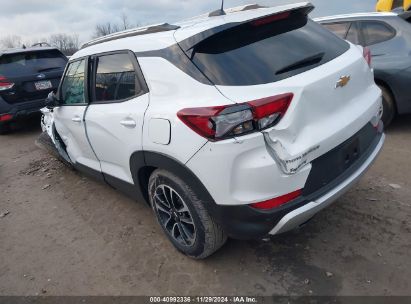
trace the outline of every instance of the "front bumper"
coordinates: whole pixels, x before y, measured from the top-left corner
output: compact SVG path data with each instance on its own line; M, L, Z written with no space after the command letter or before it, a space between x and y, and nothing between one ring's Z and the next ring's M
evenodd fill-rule
M240 239L257 239L269 235L276 235L293 229L302 225L312 218L315 214L332 203L352 187L367 170L376 158L381 150L385 140L385 136L380 128L375 134L359 158L346 169L337 176L330 176L333 177L325 182L327 176L320 176L316 171L312 179L314 182L307 186L308 191L303 192L303 196L282 206L269 211L257 210L247 205L229 206L224 206L213 204L208 204L207 209L216 221L222 226L225 231L231 238ZM319 171L325 171L329 162L323 162L323 160L329 160L332 153L338 153L339 150L352 140L352 138L334 150L323 156L323 159L319 159Z

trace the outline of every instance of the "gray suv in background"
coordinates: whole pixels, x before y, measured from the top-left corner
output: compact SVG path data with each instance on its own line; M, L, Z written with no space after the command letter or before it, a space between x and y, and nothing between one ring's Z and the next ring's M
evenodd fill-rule
M367 13L333 16L315 19L315 20L340 37L353 43L367 47L371 50L372 58L372 66L375 72L375 81L383 91L383 114L382 119L385 125L389 125L396 114L400 114L411 113L411 12L407 12L402 14L392 13Z
M20 118L36 113L45 106L45 99L50 92L57 89L68 59L58 49L47 47L36 47L34 48L28 48L0 50L0 134L7 133L10 129L11 123Z

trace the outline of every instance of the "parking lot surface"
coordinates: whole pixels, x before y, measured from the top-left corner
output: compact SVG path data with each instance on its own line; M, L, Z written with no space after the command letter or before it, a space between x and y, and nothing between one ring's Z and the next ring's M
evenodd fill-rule
M37 119L10 135L0 137L0 295L266 295L411 295L411 289L411 157L411 115L398 118L387 132L386 144L376 163L357 186L330 207L319 214L302 229L263 241L229 241L223 249L204 261L195 261L178 253L164 236L150 209L141 202L135 202L108 186L87 178L68 168L34 144L41 131Z

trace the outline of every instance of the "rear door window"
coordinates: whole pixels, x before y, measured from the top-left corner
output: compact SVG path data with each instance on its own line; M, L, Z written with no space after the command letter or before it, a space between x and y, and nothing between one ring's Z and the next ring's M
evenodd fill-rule
M137 95L143 90L138 80L134 65L128 53L120 53L118 54L111 54L98 57L97 62L97 66L95 78L94 95L94 101L99 102L111 102L124 100Z
M193 50L192 60L203 73L216 85L236 86L255 85L275 82L304 72L330 61L341 55L349 49L349 44L328 31L324 27L309 20L298 17L267 24L263 22L259 24L251 22L219 33L199 43Z
M67 58L58 50L46 50L42 51L32 51L21 53L9 54L5 54L0 57L0 74L10 77L15 77L28 75L61 69L65 69L64 68L67 62Z
M365 46L368 46L387 41L393 38L396 34L394 29L389 26L385 23L380 21L361 21L361 27L363 35Z
M322 25L338 36L343 39L345 39L347 32L349 28L350 24L349 22L340 22L338 23L332 23L324 24Z

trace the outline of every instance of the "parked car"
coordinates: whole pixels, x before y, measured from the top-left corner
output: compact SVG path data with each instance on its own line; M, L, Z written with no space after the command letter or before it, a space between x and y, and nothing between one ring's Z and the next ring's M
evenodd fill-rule
M402 114L411 113L411 14L411 12L399 14L393 13L368 13L333 16L316 19L315 20L320 23L340 37L348 40L353 43L367 47L371 50L372 58L372 64L375 74L375 81L381 89L383 93L383 109L382 120L387 127L392 121L396 114Z
M389 12L395 10L406 11L411 9L411 0L378 0L377 3L376 7L376 11L381 12Z
M0 134L8 132L11 123L18 119L34 113L39 113L39 110L45 106L45 100L50 91L57 89L67 61L67 59L58 49L47 47L35 47L31 48L11 49L0 51Z
M307 17L313 6L309 3L265 8L253 5L217 12L172 25L163 24L126 31L90 41L70 59L56 96L50 95L48 106L54 112L46 111L42 128L50 134L61 156L76 168L92 175L150 205L167 237L178 250L193 258L205 258L222 246L228 237L240 239L253 239L282 233L303 225L322 209L329 205L351 187L374 161L385 139L380 121L381 92L374 82L373 75L362 48L342 40Z

